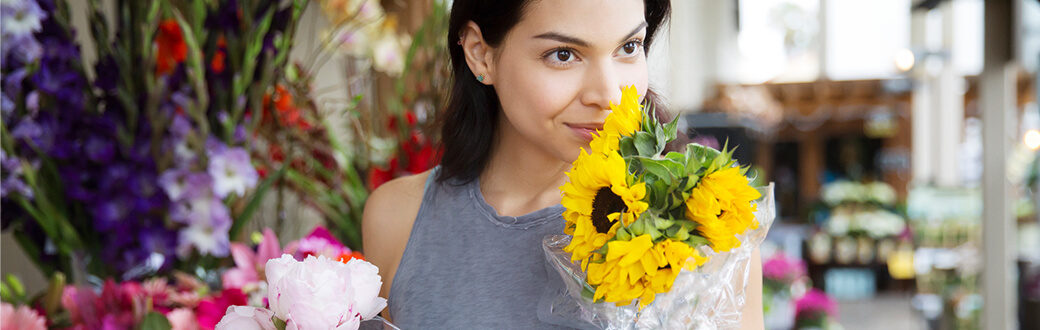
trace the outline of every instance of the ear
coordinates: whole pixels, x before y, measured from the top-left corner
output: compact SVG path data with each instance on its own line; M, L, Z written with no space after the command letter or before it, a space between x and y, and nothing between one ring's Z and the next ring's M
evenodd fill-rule
M494 82L493 62L492 50L483 37L479 26L471 20L462 30L460 38L468 67L473 72L475 80L479 75L483 75L482 83L486 85L492 85Z

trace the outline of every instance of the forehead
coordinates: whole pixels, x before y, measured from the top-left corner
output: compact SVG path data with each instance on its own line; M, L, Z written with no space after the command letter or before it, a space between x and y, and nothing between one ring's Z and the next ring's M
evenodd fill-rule
M534 0L526 7L523 17L511 33L515 32L518 37L529 38L547 32L553 32L562 33L583 39L595 44L602 42L616 43L644 21L644 0Z

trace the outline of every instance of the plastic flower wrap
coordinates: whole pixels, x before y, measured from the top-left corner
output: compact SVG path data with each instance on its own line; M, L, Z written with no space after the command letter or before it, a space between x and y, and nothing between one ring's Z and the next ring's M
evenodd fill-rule
M635 87L624 88L620 104L611 104L612 112L591 142L589 151L583 150L568 173L569 182L562 186L566 235L546 236L544 246L549 262L560 275L566 288L545 297L539 307L540 317L546 321L575 327L617 329L642 328L721 328L737 326L745 300L744 293L750 256L762 241L773 218L772 187L757 189L750 186L745 167L738 166L726 148L721 151L690 143L683 152L665 152L665 145L677 137L676 122L662 125L649 111L643 111Z

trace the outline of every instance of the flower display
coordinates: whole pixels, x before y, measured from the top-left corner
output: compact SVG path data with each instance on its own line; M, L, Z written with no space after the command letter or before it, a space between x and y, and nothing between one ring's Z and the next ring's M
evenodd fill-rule
M257 208L246 206L263 195L246 133L260 122L246 115L259 108L265 91L283 78L292 38L274 38L291 32L303 8L285 4L255 3L246 11L237 0L193 8L190 15L181 12L184 8L159 1L142 5L119 3L120 23L113 26L103 10L89 3L92 49L97 49L96 63L87 63L80 50L65 0L19 0L0 3L3 41L2 138L0 197L4 205L3 227L12 229L46 274L75 274L72 259L84 260L87 274L126 280L170 272L202 257L228 257L230 242ZM53 249L32 248L28 242L54 245ZM252 23L270 27L260 30L251 28ZM241 18L243 12L256 17ZM96 75L87 75L89 66Z
M611 110L602 129L597 131L590 144L590 150L582 150L567 175L570 180L562 186L565 226L569 241L562 249L584 274L584 298L625 307L637 301L640 310L654 302L658 294L670 292L680 272L696 270L710 259L708 253L726 253L741 246L741 236L761 226L755 215L761 193L750 185L745 168L737 166L729 150L720 151L694 144L689 144L684 152L665 152L665 145L677 137L676 123L662 124L639 104L636 88L623 88L620 104L611 104Z

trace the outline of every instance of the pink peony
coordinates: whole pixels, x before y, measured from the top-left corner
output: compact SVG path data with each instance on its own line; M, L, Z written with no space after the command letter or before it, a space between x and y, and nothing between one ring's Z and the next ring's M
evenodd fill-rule
M275 330L276 328L271 317L275 315L269 310L261 308L243 306L229 306L225 315L216 326L217 330Z
M16 308L12 305L7 303L2 303L0 306L0 330L46 330L46 321L44 317L28 307L23 305Z
M360 319L373 316L385 307L386 300L377 296L381 282L377 273L378 269L365 261L353 260L350 265L321 256L309 256L301 262L286 254L280 258L268 261L266 271L268 282L268 297L271 308L277 317L287 322L287 329L355 329L352 325L359 324Z
M177 308L165 315L166 316L171 326L171 330L201 330L195 314L191 309L185 308Z

